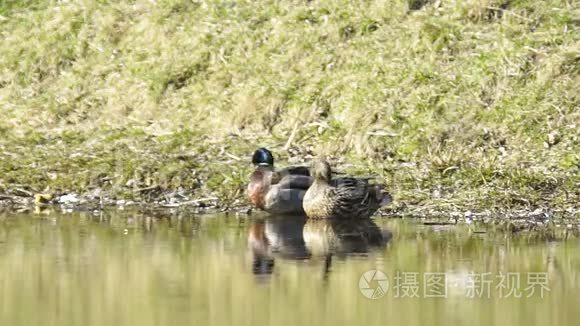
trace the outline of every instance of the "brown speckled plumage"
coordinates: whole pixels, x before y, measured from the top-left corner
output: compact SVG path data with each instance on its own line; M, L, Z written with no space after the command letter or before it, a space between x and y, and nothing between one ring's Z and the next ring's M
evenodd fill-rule
M316 161L313 166L313 176L315 180L306 193L303 202L304 210L308 217L313 218L328 218L351 219L369 218L383 205L387 204L393 200L388 193L384 192L380 185L369 184L368 180L349 177L344 177L332 179L330 165L325 161Z

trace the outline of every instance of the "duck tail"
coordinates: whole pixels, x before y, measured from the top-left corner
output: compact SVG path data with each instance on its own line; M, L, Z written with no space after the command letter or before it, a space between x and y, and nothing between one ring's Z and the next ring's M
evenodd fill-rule
M379 203L379 207L385 206L391 203L392 203L393 199L392 195L386 191L384 190L384 186L382 185L376 185L376 192L377 200Z
M391 203L392 203L393 199L392 195L386 192L381 192L382 194L382 198L380 202L380 207L385 206Z

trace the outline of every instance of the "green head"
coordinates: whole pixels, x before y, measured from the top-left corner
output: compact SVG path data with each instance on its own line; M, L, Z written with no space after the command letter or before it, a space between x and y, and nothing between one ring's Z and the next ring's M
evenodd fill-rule
M272 154L268 149L264 148L258 148L254 153L252 157L252 163L257 166L273 166L274 164L274 159Z

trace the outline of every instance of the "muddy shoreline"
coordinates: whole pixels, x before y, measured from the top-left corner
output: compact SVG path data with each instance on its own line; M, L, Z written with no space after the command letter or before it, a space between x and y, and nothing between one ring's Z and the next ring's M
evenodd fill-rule
M152 202L142 202L112 198L107 196L91 197L73 193L59 194L36 194L32 196L23 195L19 196L0 194L0 213L6 214L29 213L39 214L83 212L96 215L115 210L131 210L147 216L160 217L225 214L241 218L266 218L270 216L265 212L254 209L243 200L237 199L231 203L220 202L217 197L193 198L183 193L172 192L165 195L163 199ZM419 223L431 227L468 226L473 233L486 233L489 228L510 235L527 234L531 237L549 240L562 240L571 236L580 237L580 208L571 208L561 209L546 207L527 209L487 209L483 208L479 210L459 209L446 210L429 207L399 205L394 208L388 207L381 209L373 218L393 218L414 219Z

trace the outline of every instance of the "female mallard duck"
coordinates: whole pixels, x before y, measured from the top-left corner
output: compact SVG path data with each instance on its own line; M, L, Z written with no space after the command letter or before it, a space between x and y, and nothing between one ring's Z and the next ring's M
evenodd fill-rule
M272 153L263 147L254 152L252 159L252 163L257 167L250 177L250 182L247 189L247 193L251 203L258 208L274 214L304 214L302 202L304 196L312 181L308 167L302 166L293 166L277 171L274 168L274 159Z
M343 177L335 179L331 179L331 169L329 163L323 160L318 160L313 165L312 173L314 180L311 186L307 191L303 200L303 207L307 216L311 218L368 218L378 210L382 206L391 202L392 198L389 194L383 191L381 186L377 185L369 184L368 180L349 177Z
M356 220L348 219L308 219L303 229L303 237L305 245L313 256L323 256L329 254L333 254L346 255L356 253L366 253L374 249L380 248L392 238L392 233L388 230L382 229L371 219Z

